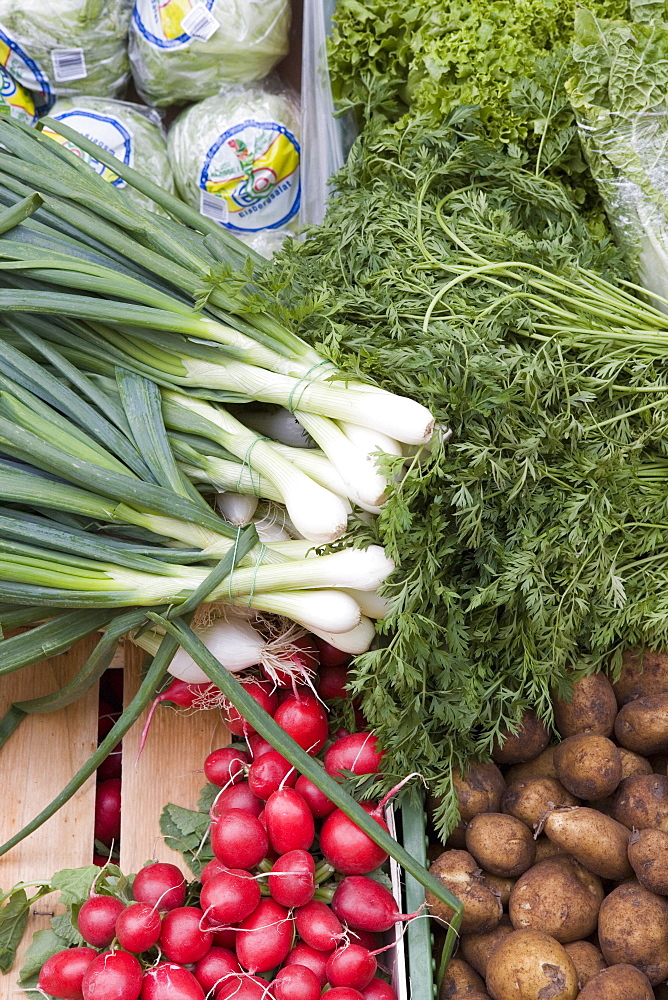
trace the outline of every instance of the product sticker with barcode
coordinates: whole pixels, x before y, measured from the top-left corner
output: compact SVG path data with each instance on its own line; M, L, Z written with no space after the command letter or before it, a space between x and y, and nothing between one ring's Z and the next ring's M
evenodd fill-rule
M192 38L198 41L205 42L210 39L220 26L219 22L203 2L197 2L181 20L181 29Z
M227 201L222 197L204 190L200 190L200 213L220 224L225 224L228 222L229 212Z
M55 49L51 51L51 58L56 82L67 82L85 78L87 75L87 71L84 50L80 48L74 49Z

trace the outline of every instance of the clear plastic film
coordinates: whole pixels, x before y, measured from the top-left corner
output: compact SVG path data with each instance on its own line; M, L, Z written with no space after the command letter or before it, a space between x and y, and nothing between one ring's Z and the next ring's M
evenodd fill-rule
M566 87L576 116L584 152L597 185L616 240L639 283L650 292L667 300L654 302L668 313L668 24L661 20L651 3L636 7L636 15L644 18L634 23L596 19L589 11L577 11L574 53L578 69Z
M218 94L182 112L171 127L168 138L169 153L178 192L185 201L251 245L265 256L269 256L280 244L287 230L296 227L301 196L300 171L300 120L297 100L287 90L260 84L227 86Z
M201 100L214 95L227 83L248 83L263 79L288 52L288 33L290 22L290 0L167 0L161 3L156 0L136 0L130 32L130 56L136 89L148 103L158 106Z
M84 96L57 100L49 116L60 120L115 156L124 163L140 171L171 193L175 192L173 176L168 157L166 138L159 114L151 109L126 102ZM116 187L124 189L132 200L146 208L162 213L150 199L132 187L110 169L46 126L43 130L61 144L74 151L101 176Z
M132 0L0 0L0 63L21 86L35 94L38 114L44 113L58 95L81 94L114 97L122 91L129 76L127 37Z

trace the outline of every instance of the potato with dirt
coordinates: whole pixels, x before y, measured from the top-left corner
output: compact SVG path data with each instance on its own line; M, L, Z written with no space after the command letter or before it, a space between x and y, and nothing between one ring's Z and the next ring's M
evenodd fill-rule
M560 856L565 856L566 852L560 847L549 840L545 835L537 836L535 841L536 847L536 851L535 864L539 863L550 858Z
M601 951L608 965L628 964L634 966L646 975L653 986L668 978L668 902L664 897L654 894L633 880L617 887L604 899L599 912L598 935Z
M550 936L534 931L516 931L499 944L489 959L486 979L487 989L493 1000L575 1000L578 994L577 975L573 964L563 946Z
M624 964L617 964L601 971L588 982L579 994L578 1000L654 1000L654 993L647 977L639 970L633 966Z
M506 878L516 878L533 865L535 857L535 843L531 832L527 826L515 817L500 813L480 813L468 824L466 832L466 845L469 852L486 872Z
M576 859L590 871L602 878L618 881L633 875L627 854L630 831L616 820L588 807L575 807L568 809L556 809L545 819L544 832L550 840Z
M591 801L605 798L614 792L622 779L622 769L621 758L618 748L606 737L589 733L583 733L568 737L555 747L554 761L559 781L570 793L578 798Z
M537 757L546 748L550 741L550 735L546 726L538 717L534 711L529 710L524 713L515 733L506 730L502 735L500 741L495 744L492 751L492 760L498 764L515 764L532 760Z
M505 790L501 803L501 812L514 816L528 827L533 830L550 810L558 806L572 806L580 804L580 800L567 791L557 779L542 777L531 777L516 781Z
M508 916L504 914L500 922L492 931L463 935L460 941L461 954L468 964L484 978L486 974L487 967L491 954L500 943L514 931Z
M555 725L563 739L580 733L589 732L606 737L612 734L618 707L614 691L606 675L600 672L583 678L573 684L572 697L568 699L553 698L553 706Z
M457 850L450 850L441 854L431 865L429 871L451 892L463 903L464 909L461 930L462 934L482 932L493 929L500 921L503 910L499 897L482 880L479 866L473 857L465 851ZM454 916L454 911L428 891L425 897L431 914L447 922Z
M586 983L601 971L607 967L606 963L600 950L589 941L581 940L563 945L576 969L579 990L583 988Z
M630 829L640 830L649 828L662 830L668 833L668 777L664 775L652 774L648 775L636 775L628 778L621 782L614 799L612 812L613 818Z
M622 707L616 717L614 731L616 741L625 748L644 756L653 755L668 750L668 691L656 694L649 694L629 702Z
M471 996L485 993L485 985L483 979L467 962L460 958L455 957L450 959L443 978L439 992L439 1000L462 1000Z
M565 856L551 859L534 866L519 877L512 891L509 904L509 915L515 930L535 930L549 935L562 944L586 938L596 930L600 905L605 897L601 880L572 858Z
M638 880L643 887L656 894L664 896L668 895L668 833L655 829L633 830L630 838L628 850L628 857Z
M467 823L480 812L499 812L501 799L506 789L506 783L498 767L492 763L472 763L463 775L458 767L453 770L452 774L453 784L457 795L461 820Z
M554 765L554 756L555 746L549 746L536 757L528 761L519 763L509 767L504 776L507 787L516 782L531 777L544 777L557 778L556 769Z
M625 748L618 747L622 764L622 780L632 776L643 774L652 774L654 769L648 759Z
M623 653L621 670L618 680L612 680L612 687L620 707L631 701L649 694L660 694L668 691L668 652L654 651L647 649L628 649Z
M482 881L498 895L501 901L503 907L507 907L512 889L516 882L516 879L499 876L483 871L481 874Z

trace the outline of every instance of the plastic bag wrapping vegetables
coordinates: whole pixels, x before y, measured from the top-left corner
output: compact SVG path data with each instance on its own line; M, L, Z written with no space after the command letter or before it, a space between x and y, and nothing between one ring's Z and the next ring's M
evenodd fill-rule
M668 312L668 24L663 19L664 7L651 1L635 9L636 23L598 19L586 10L577 10L574 55L578 69L566 87L576 114L582 143L617 241L639 281L648 291L667 300L656 304Z
M168 137L169 156L179 194L188 203L241 238L251 240L258 251L268 257L286 227L295 228L301 199L300 171L299 110L295 99L286 91L257 84L229 86L216 95L182 112L173 124Z
M36 102L38 113L44 113L56 95L83 94L112 97L118 94L126 84L129 73L127 36L132 0L58 0L49 4L41 0L0 0L0 62L23 87L39 95Z
M114 155L123 162L145 174L168 191L174 193L174 181L167 153L167 144L160 117L154 110L122 101L87 97L59 99L50 113L50 117L60 120ZM44 131L57 141L75 152L104 178L118 188L124 188L133 201L160 214L164 214L151 200L132 187L110 169L46 126Z
M36 120L36 115L34 95L19 84L12 77L4 68L0 65L0 114L6 114L31 126Z
M285 0L169 0L159 5L157 0L136 0L130 34L130 57L137 90L148 103L158 106L199 100L215 95L226 83L247 83L263 79L288 51L288 32L290 20L290 1Z

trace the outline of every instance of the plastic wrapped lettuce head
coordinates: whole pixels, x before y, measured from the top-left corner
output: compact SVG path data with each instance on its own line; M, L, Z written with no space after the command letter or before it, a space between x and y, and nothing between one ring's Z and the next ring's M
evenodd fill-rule
M137 90L148 103L158 106L201 100L217 93L227 83L248 83L263 79L288 52L288 33L290 18L290 0L163 0L136 0L130 32L130 61Z
M5 69L0 66L0 114L7 115L31 126L36 120L36 115L34 95L17 83Z
M168 157L166 140L158 113L150 109L120 101L87 97L60 99L50 112L50 117L57 119L88 138L126 164L138 170L171 193L174 193L174 181ZM106 180L117 188L124 189L135 202L153 211L160 211L151 200L127 184L114 172L45 125L44 132L78 155Z
M86 94L112 97L119 93L127 81L129 70L127 47L127 34L131 10L131 0L0 0L0 62L22 86L40 95L37 102L40 114L48 107L55 95Z
M185 111L175 120L168 137L169 154L178 192L185 201L241 238L255 240L260 233L295 227L301 198L300 172L299 113L296 101L287 92L273 92L259 84L233 86Z

